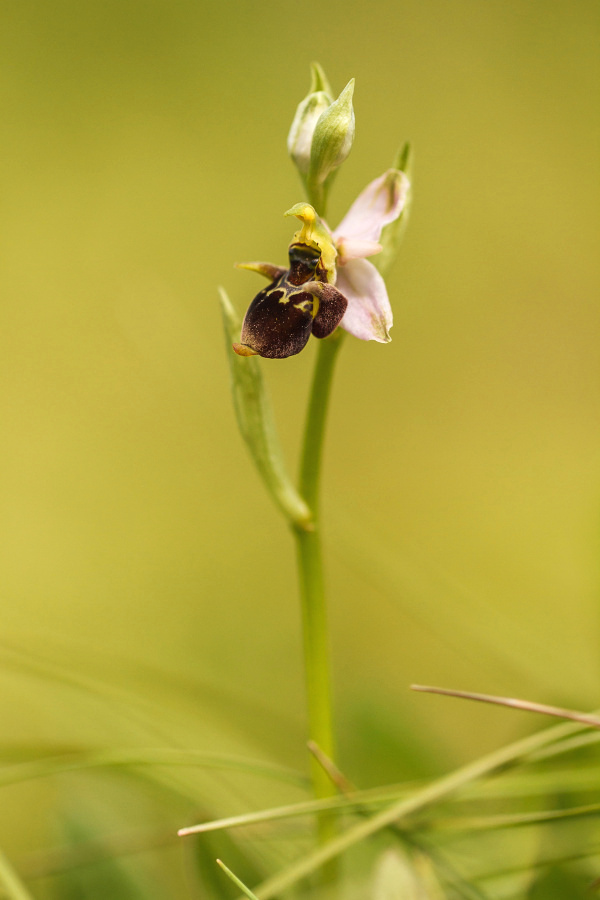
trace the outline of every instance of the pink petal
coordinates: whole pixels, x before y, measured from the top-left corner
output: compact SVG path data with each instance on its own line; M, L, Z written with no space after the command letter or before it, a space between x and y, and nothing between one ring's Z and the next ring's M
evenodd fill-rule
M391 341L389 330L393 323L393 317L384 280L375 267L365 259L355 259L348 262L345 266L338 269L337 287L348 301L348 306L340 326L356 337L363 340L373 340L384 343Z
M365 258L381 252L382 246L377 241L339 238L336 244L336 248L338 252L338 256L337 265L344 265L351 259Z
M370 183L357 198L334 233L335 240L352 239L378 242L383 227L396 219L401 213L405 203L410 183L405 174L391 168L381 176Z

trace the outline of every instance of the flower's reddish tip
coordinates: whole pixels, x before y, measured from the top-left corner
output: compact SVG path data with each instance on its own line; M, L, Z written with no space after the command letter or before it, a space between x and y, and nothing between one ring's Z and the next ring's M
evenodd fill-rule
M249 345L235 342L232 346L236 354L247 357L249 356L258 355Z

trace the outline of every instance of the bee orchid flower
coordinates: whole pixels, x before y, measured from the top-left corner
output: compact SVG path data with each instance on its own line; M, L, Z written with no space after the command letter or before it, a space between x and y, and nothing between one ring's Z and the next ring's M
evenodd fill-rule
M385 343L391 340L389 330L393 324L391 308L384 280L373 264L366 259L382 250L380 239L383 228L395 221L403 211L410 183L404 173L396 169L391 169L368 185L355 201L342 221L333 232L308 203L298 203L285 214L295 216L303 223L289 247L289 269L259 262L238 265L267 277L271 283L254 298L245 316L240 342L233 345L235 352L242 356L257 355L269 358L284 358L299 353L307 343L311 333L318 338L328 337L339 325L357 338Z
M344 329L357 338L385 343L391 340L389 331L393 323L393 316L384 279L373 264L366 259L380 252L383 246L379 243L383 228L397 220L404 209L410 185L407 175L396 169L390 169L367 186L358 197L333 233L333 238L337 252L337 274L336 285L349 302L341 324Z

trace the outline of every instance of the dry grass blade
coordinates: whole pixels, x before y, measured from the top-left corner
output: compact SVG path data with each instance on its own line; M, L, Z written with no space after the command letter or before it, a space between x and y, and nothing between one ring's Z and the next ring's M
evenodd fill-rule
M493 704L535 713L547 715L572 721L595 728L600 728L600 719L597 715L584 713L552 706L514 698L510 698L438 687L413 684L410 689L419 692L430 693L462 699L466 699Z
M316 742L309 740L307 744L308 749L328 776L333 784L339 792L346 795L357 791L356 787L351 783L330 758L320 747Z

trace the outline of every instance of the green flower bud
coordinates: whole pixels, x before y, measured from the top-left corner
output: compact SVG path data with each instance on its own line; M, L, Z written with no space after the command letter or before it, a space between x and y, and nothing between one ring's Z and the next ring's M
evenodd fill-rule
M308 94L306 98L299 104L288 136L287 143L288 151L303 178L309 171L311 156L311 148L315 129L320 116L331 106L332 98L324 91L316 91Z
M312 140L310 164L308 176L310 182L315 185L321 185L333 171L341 165L347 157L351 149L354 138L355 128L355 121L352 100L355 79L351 79L340 95L320 116L315 127Z

